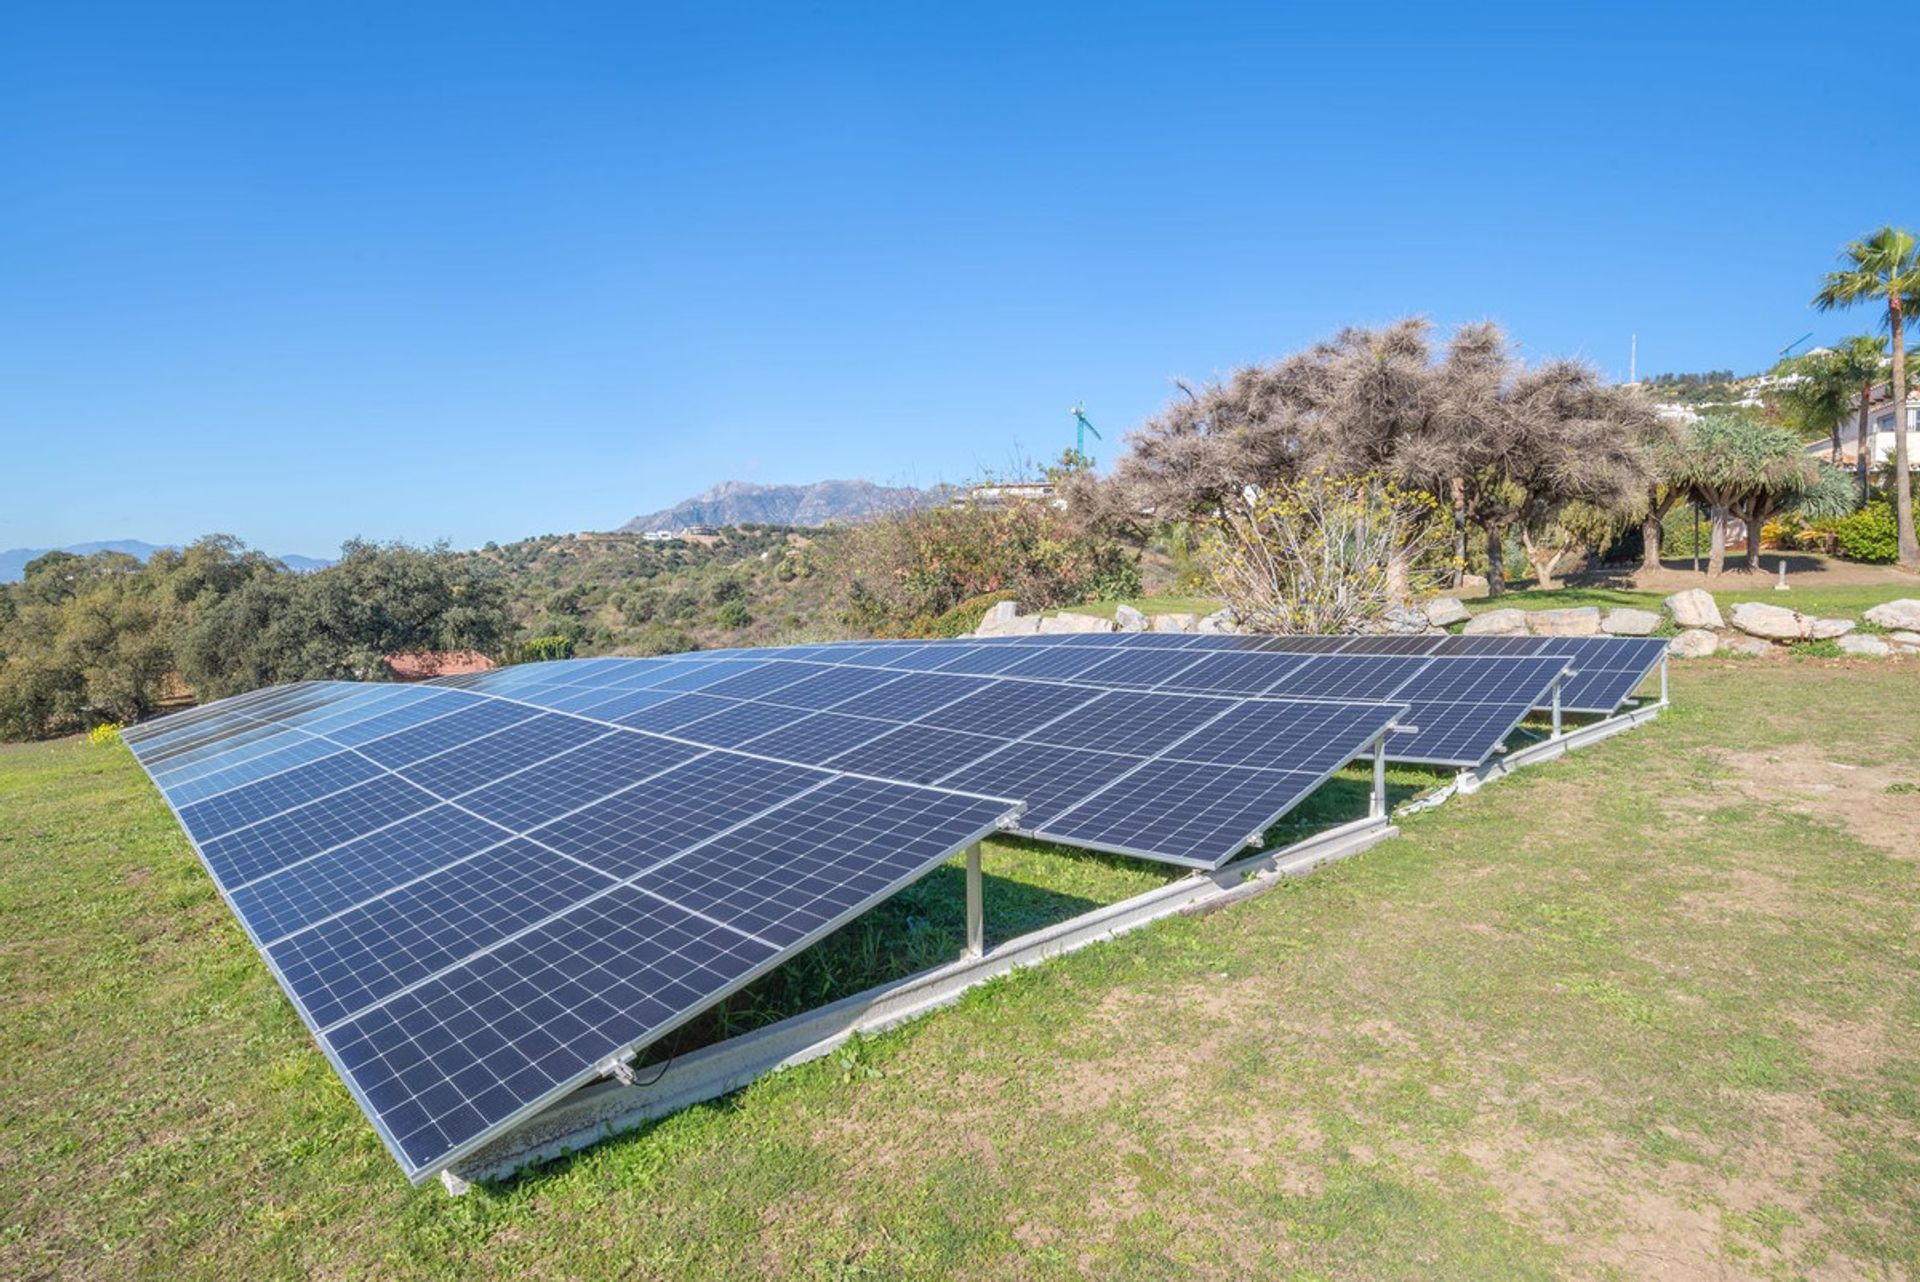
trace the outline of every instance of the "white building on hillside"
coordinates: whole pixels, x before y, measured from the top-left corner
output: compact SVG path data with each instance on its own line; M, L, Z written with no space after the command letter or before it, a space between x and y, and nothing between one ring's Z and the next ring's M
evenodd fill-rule
M1896 425L1898 420L1889 385L1883 384L1876 388L1868 412L1868 452L1872 467L1888 466L1894 458ZM1920 470L1920 386L1910 386L1905 413L1905 427L1910 470ZM1842 464L1851 468L1857 460L1858 408L1843 416L1839 424ZM1825 456L1830 449L1830 442L1812 442L1806 452Z

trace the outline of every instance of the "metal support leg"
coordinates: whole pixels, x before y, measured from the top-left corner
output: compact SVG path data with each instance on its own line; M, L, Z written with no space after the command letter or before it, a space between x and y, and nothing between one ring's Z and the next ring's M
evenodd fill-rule
M1561 737L1563 731L1562 720L1562 681L1557 678L1552 687L1552 738L1557 739Z
M1384 816L1386 812L1386 760L1385 737L1383 734L1374 744L1373 759L1373 787L1370 803L1369 816L1376 818Z
M984 954L984 926L981 845L976 842L967 849L966 880L966 927L967 939L965 956L979 957Z
M1669 701L1669 657L1663 654L1660 663L1659 673L1660 677L1660 703L1665 706Z

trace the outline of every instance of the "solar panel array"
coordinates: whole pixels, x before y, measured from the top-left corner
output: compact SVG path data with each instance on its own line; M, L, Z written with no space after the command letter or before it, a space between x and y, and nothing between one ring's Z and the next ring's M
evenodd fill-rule
M1420 728L1391 742L1395 758L1476 765L1574 665L1587 704L1609 711L1642 680L1664 646L1605 638L1281 638L1092 634L985 641L859 643L647 659L604 658L532 665L411 686L316 682L266 689L125 731L124 738L166 796L227 901L399 1162L416 1181L447 1166L996 829L1014 825L1044 839L1204 867L1223 863L1399 722Z
M577 661L455 679L468 688L489 690L550 707L579 707L607 682L679 690L685 697L632 721L680 738L929 782L947 777L911 769L932 753L931 765L952 765L988 739L1029 736L1032 716L1056 717L1062 699L1086 700L1101 691L1214 698L1393 703L1408 709L1400 722L1416 731L1388 738L1389 759L1410 763L1475 766L1492 756L1527 713L1550 702L1552 687L1575 659L1527 653L1413 654L1450 638L1260 638L1140 633L1080 634L985 644L966 641L849 643L675 656L662 660ZM945 736L895 735L859 756L838 756L882 733L876 721L930 721L955 733ZM740 705L800 705L858 718L823 718L785 729L777 712ZM1103 740L1103 749L1144 754L1158 749L1151 737L1139 741ZM618 671L620 663L674 666L674 676L656 678ZM1621 672L1630 691L1642 674Z
M560 710L642 729L684 742L908 782L1005 795L1026 803L1020 831L1072 844L1209 869L1226 861L1380 737L1405 709L1399 702L1326 699L1251 699L1233 692L1184 689L1141 690L969 672L937 672L878 666L893 650L865 645L836 652L835 658L872 658L873 664L748 657L562 661L501 670L461 681L459 687L538 709ZM1235 761L1219 762L1223 744L1234 744Z
M610 1059L653 1040L1011 819L1018 803L729 752L457 689L324 682L269 689L127 730L124 737L169 801L231 907L401 1165L418 1181L604 1070Z
M1567 712L1606 714L1616 711L1652 673L1666 652L1666 642L1660 638L1414 635L1410 636L1270 636L1226 634L1140 633L1078 633L975 638L926 642L841 643L768 649L703 651L694 656L703 661L725 658L803 658L842 663L871 663L906 652L919 652L917 660L931 660L931 650L990 649L996 653L949 660L941 671L1003 672L1022 661L997 653L1001 647L1032 648L1159 649L1227 652L1248 655L1448 657L1561 657L1575 673L1563 684L1561 706ZM1042 660L1016 675L1032 676L1075 672L1071 659ZM1247 661L1247 693L1259 689L1270 660Z

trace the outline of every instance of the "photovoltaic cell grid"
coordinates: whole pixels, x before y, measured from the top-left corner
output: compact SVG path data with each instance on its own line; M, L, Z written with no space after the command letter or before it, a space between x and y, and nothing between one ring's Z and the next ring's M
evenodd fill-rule
M1186 644L1216 637L1145 634L1072 634L1049 646L979 646L957 641L823 645L687 657L685 673L668 679L673 661L642 679L669 680L684 692L631 723L697 742L923 783L965 777L947 774L1011 738L1150 758L1234 701L1256 698L1420 705L1400 721L1418 733L1395 733L1387 741L1390 760L1473 767L1492 755L1530 710L1543 703L1571 660L1522 654L1408 655L1395 652L1348 654L1316 649L1258 652L1203 649ZM563 701L587 716L600 715L581 684L629 680L613 667L574 672L563 662L551 664L548 684L501 694L547 706ZM749 709L790 702L826 706L817 719L791 721L757 738L731 734L731 726L780 721L780 714ZM1101 704L1067 720L1079 738L1036 728L1095 698ZM1348 643L1362 638L1228 638L1245 642ZM1024 660L995 672L979 671L983 654ZM943 727L947 735L888 731L901 722ZM1371 638L1432 644L1438 638ZM860 691L834 704L825 699L848 690ZM1072 777L1071 770L1046 772L1055 781ZM1176 841L1177 859L1192 852Z
M1014 803L715 750L453 687L305 683L252 694L130 729L124 738L168 799L231 907L408 1176L420 1181L721 998L1010 819ZM577 675L631 680L633 666L590 661ZM591 701L605 707L620 689L596 688Z
M564 661L544 664L539 684L512 669L463 687L540 707L566 706L584 718L604 714L594 692L672 687L671 697L639 714L617 719L682 741L886 779L1004 795L1029 803L1021 831L1065 842L1191 866L1218 867L1380 735L1404 707L1392 701L1265 700L1261 718L1244 719L1242 694L1200 690L1147 690L1044 679L877 666L895 660L939 665L960 652L932 644L881 644L783 648L776 657L697 654L629 674L613 659L585 669ZM1198 749L1237 722L1238 766L1264 773L1246 780L1194 770L1134 773L1154 759L1209 761ZM1049 825L1091 802L1110 817L1099 833ZM1190 817L1178 826L1152 822L1149 810L1177 807ZM1113 669L1111 653L1075 651L1075 663ZM1524 713L1530 689L1488 740L1488 749ZM1133 682L1148 671L1130 663L1114 679ZM1334 687L1366 684L1363 673L1331 680ZM1387 685L1401 684L1421 663L1411 660ZM1138 805L1120 805L1121 795L1146 788ZM1202 656L1173 656L1183 668Z
M1566 712L1597 714L1614 713L1646 681L1667 651L1661 638L1486 636L1270 637L1226 634L1094 633L963 639L925 643L796 647L814 661L877 664L953 672L1000 673L1026 662L1029 650L1107 650L1160 649L1207 654L1209 658L1157 682L1160 689L1200 688L1203 682L1236 682L1218 689L1240 693L1295 693L1273 686L1267 676L1279 663L1302 663L1316 657L1387 656L1410 658L1563 656L1575 672L1563 683L1561 705ZM1057 658L1034 662L1037 667L1080 681L1098 661ZM778 650L703 652L704 660L781 657L790 652Z

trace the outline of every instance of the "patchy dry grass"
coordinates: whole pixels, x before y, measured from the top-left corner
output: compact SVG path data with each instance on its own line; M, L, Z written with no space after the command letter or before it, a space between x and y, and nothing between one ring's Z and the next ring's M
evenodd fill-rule
M159 800L123 751L70 742L0 750L0 1276L937 1277L1900 1277L1920 1269L1920 696L1912 664L1706 664L1675 672L1676 707L1651 726L1410 819L1400 840L1229 911L1165 923L978 991L956 1008L859 1047L864 1073L816 1062L465 1200L407 1187L222 908ZM1041 853L1010 843L989 854L1008 885L1003 910L1044 915L1066 899L1114 897L1158 875L1098 861L1040 871Z

